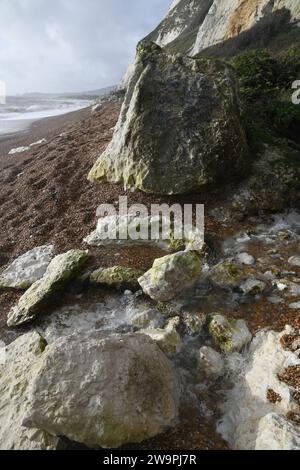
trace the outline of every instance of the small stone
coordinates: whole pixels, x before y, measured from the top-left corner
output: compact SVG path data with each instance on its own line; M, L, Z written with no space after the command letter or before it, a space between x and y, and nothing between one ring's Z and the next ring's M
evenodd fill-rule
M278 267L274 266L272 266L271 269L270 269L264 273L264 277L269 280L274 280L276 278L280 277L281 273L280 269Z
M300 309L300 300L299 302L295 302L290 304L289 307L289 308L294 309Z
M153 299L157 301L168 301L174 298L186 288L192 285L200 276L202 265L200 258L196 252L190 251L183 251L157 259L155 261L152 268L148 271L139 279L139 283L145 293Z
M125 290L124 292L124 296L132 296L133 294L134 293L130 290Z
M255 258L251 255L245 252L243 253L238 254L236 258L238 262L244 265L246 265L250 266L255 264Z
M180 350L182 346L182 341L177 331L178 326L180 321L180 317L175 317L168 321L167 326L163 329L149 329L141 330L141 333L145 334L148 336L150 336L153 341L158 344L162 351L169 355L173 356L177 354Z
M46 245L44 246L37 247L19 257L15 260L4 270L0 276L0 288L4 288L27 289L34 283L43 277L54 255L54 245Z
M300 285L295 283L291 283L290 285L290 289L289 289L292 296L298 296L296 297L300 296Z
M240 286L241 291L245 294L253 294L255 295L261 293L265 290L266 286L266 283L257 279L249 279L242 284Z
M197 370L200 380L203 374L208 377L217 378L223 375L225 370L225 362L221 354L210 347L205 346L200 349L199 353Z
M288 285L286 283L279 281L274 281L274 283L272 284L276 285L277 289L282 292L288 290Z
M103 107L102 103L98 103L94 105L93 104L91 111L92 114L95 114L99 112L103 109Z
M300 257L299 255L295 255L295 256L290 257L288 261L292 266L295 266L300 267Z
M182 314L182 319L184 326L185 324L186 331L188 335L198 335L202 332L206 322L207 318L207 316L203 313L192 313L186 312Z
M247 242L251 240L251 238L248 234L244 232L244 233L239 234L236 239L236 242L239 243L243 243Z
M134 327L138 329L158 329L163 327L165 322L163 315L158 311L154 309L150 309L143 312L141 312L137 314L133 317L131 322Z
M294 424L285 417L275 413L269 413L260 420L256 439L255 450L300 450L300 427Z
M271 296L266 299L271 303L277 305L275 304L279 304L283 302L283 299L281 297L275 296Z
M222 288L232 288L237 287L240 283L245 277L245 273L242 267L231 259L227 259L212 267L208 275L212 282L218 286Z
M129 268L121 266L117 266L109 268L101 268L96 270L91 273L90 277L90 281L97 284L104 285L118 289L123 289L138 290L140 287L138 282L138 278L142 276L143 272L139 270L133 268Z
M214 342L223 352L228 353L235 351L239 352L252 340L252 335L248 328L247 323L243 320L238 320L227 318L222 315L218 314L213 314L210 318L208 328L210 334Z
M53 293L59 290L73 277L77 274L83 264L87 259L89 255L88 251L72 250L55 257L49 265L43 277L32 285L23 295L16 306L12 308L9 313L7 322L8 326L17 326L34 320L38 315L42 313L40 309Z

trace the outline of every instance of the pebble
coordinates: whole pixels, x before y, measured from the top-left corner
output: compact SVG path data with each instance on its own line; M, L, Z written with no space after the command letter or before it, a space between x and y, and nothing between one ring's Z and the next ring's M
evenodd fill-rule
M225 370L225 362L221 354L210 347L204 346L199 350L198 365L198 374L200 379L203 372L207 377L219 377L224 374Z
M279 297L275 296L271 296L267 298L268 301L273 304L279 304L283 302L283 301L284 300Z
M250 236L246 233L244 233L240 234L236 239L236 242L239 243L243 243L251 240Z
M300 301L298 302L296 302L289 305L290 308L293 309L300 309Z
M288 289L288 285L284 283L277 281L274 282L274 283L279 291L281 291L281 292L286 290Z
M251 255L245 252L238 254L236 258L239 263L250 266L255 264L255 258Z
M129 290L125 290L124 292L124 296L132 296L133 294L133 292Z
M241 291L245 294L255 294L260 293L264 291L266 287L266 283L257 279L249 279L243 283L240 287Z
M293 265L294 266L300 267L300 256L298 255L294 256L293 256L288 260L289 264Z

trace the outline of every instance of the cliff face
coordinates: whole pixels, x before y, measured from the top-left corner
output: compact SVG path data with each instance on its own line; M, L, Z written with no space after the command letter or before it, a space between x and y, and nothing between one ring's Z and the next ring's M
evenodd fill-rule
M214 2L214 0L174 0L170 7L166 16L154 31L149 35L147 39L152 40L162 47L172 43L179 39L184 44L183 49L189 49L193 47L200 27L203 23L208 13Z
M285 14L291 27L300 20L300 2L296 0L174 0L165 18L160 25L147 37L162 47L166 46L172 50L180 52L188 52L195 55L207 48L234 38L248 31L260 22L269 19L268 25L272 24L272 18L276 21L278 17L278 13Z

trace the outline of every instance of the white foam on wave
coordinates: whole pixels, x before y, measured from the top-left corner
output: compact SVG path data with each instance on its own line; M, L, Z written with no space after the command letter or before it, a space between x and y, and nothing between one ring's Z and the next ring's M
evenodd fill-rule
M28 108L26 112L19 112L0 114L0 121L15 121L32 120L36 120L48 117L52 117L62 115L71 112L79 110L84 108L90 106L91 101L85 100L79 100L77 101L70 101L69 103L65 102L51 109L49 108L40 108L40 110L38 106L32 106Z

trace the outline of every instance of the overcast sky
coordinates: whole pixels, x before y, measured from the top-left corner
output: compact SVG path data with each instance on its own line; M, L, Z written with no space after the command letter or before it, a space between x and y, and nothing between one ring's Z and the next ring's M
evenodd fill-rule
M153 29L163 17L172 0L0 0L0 79L6 82L8 94L20 93L33 91L48 92L80 91L96 89L115 84L120 80L133 56L136 43Z

